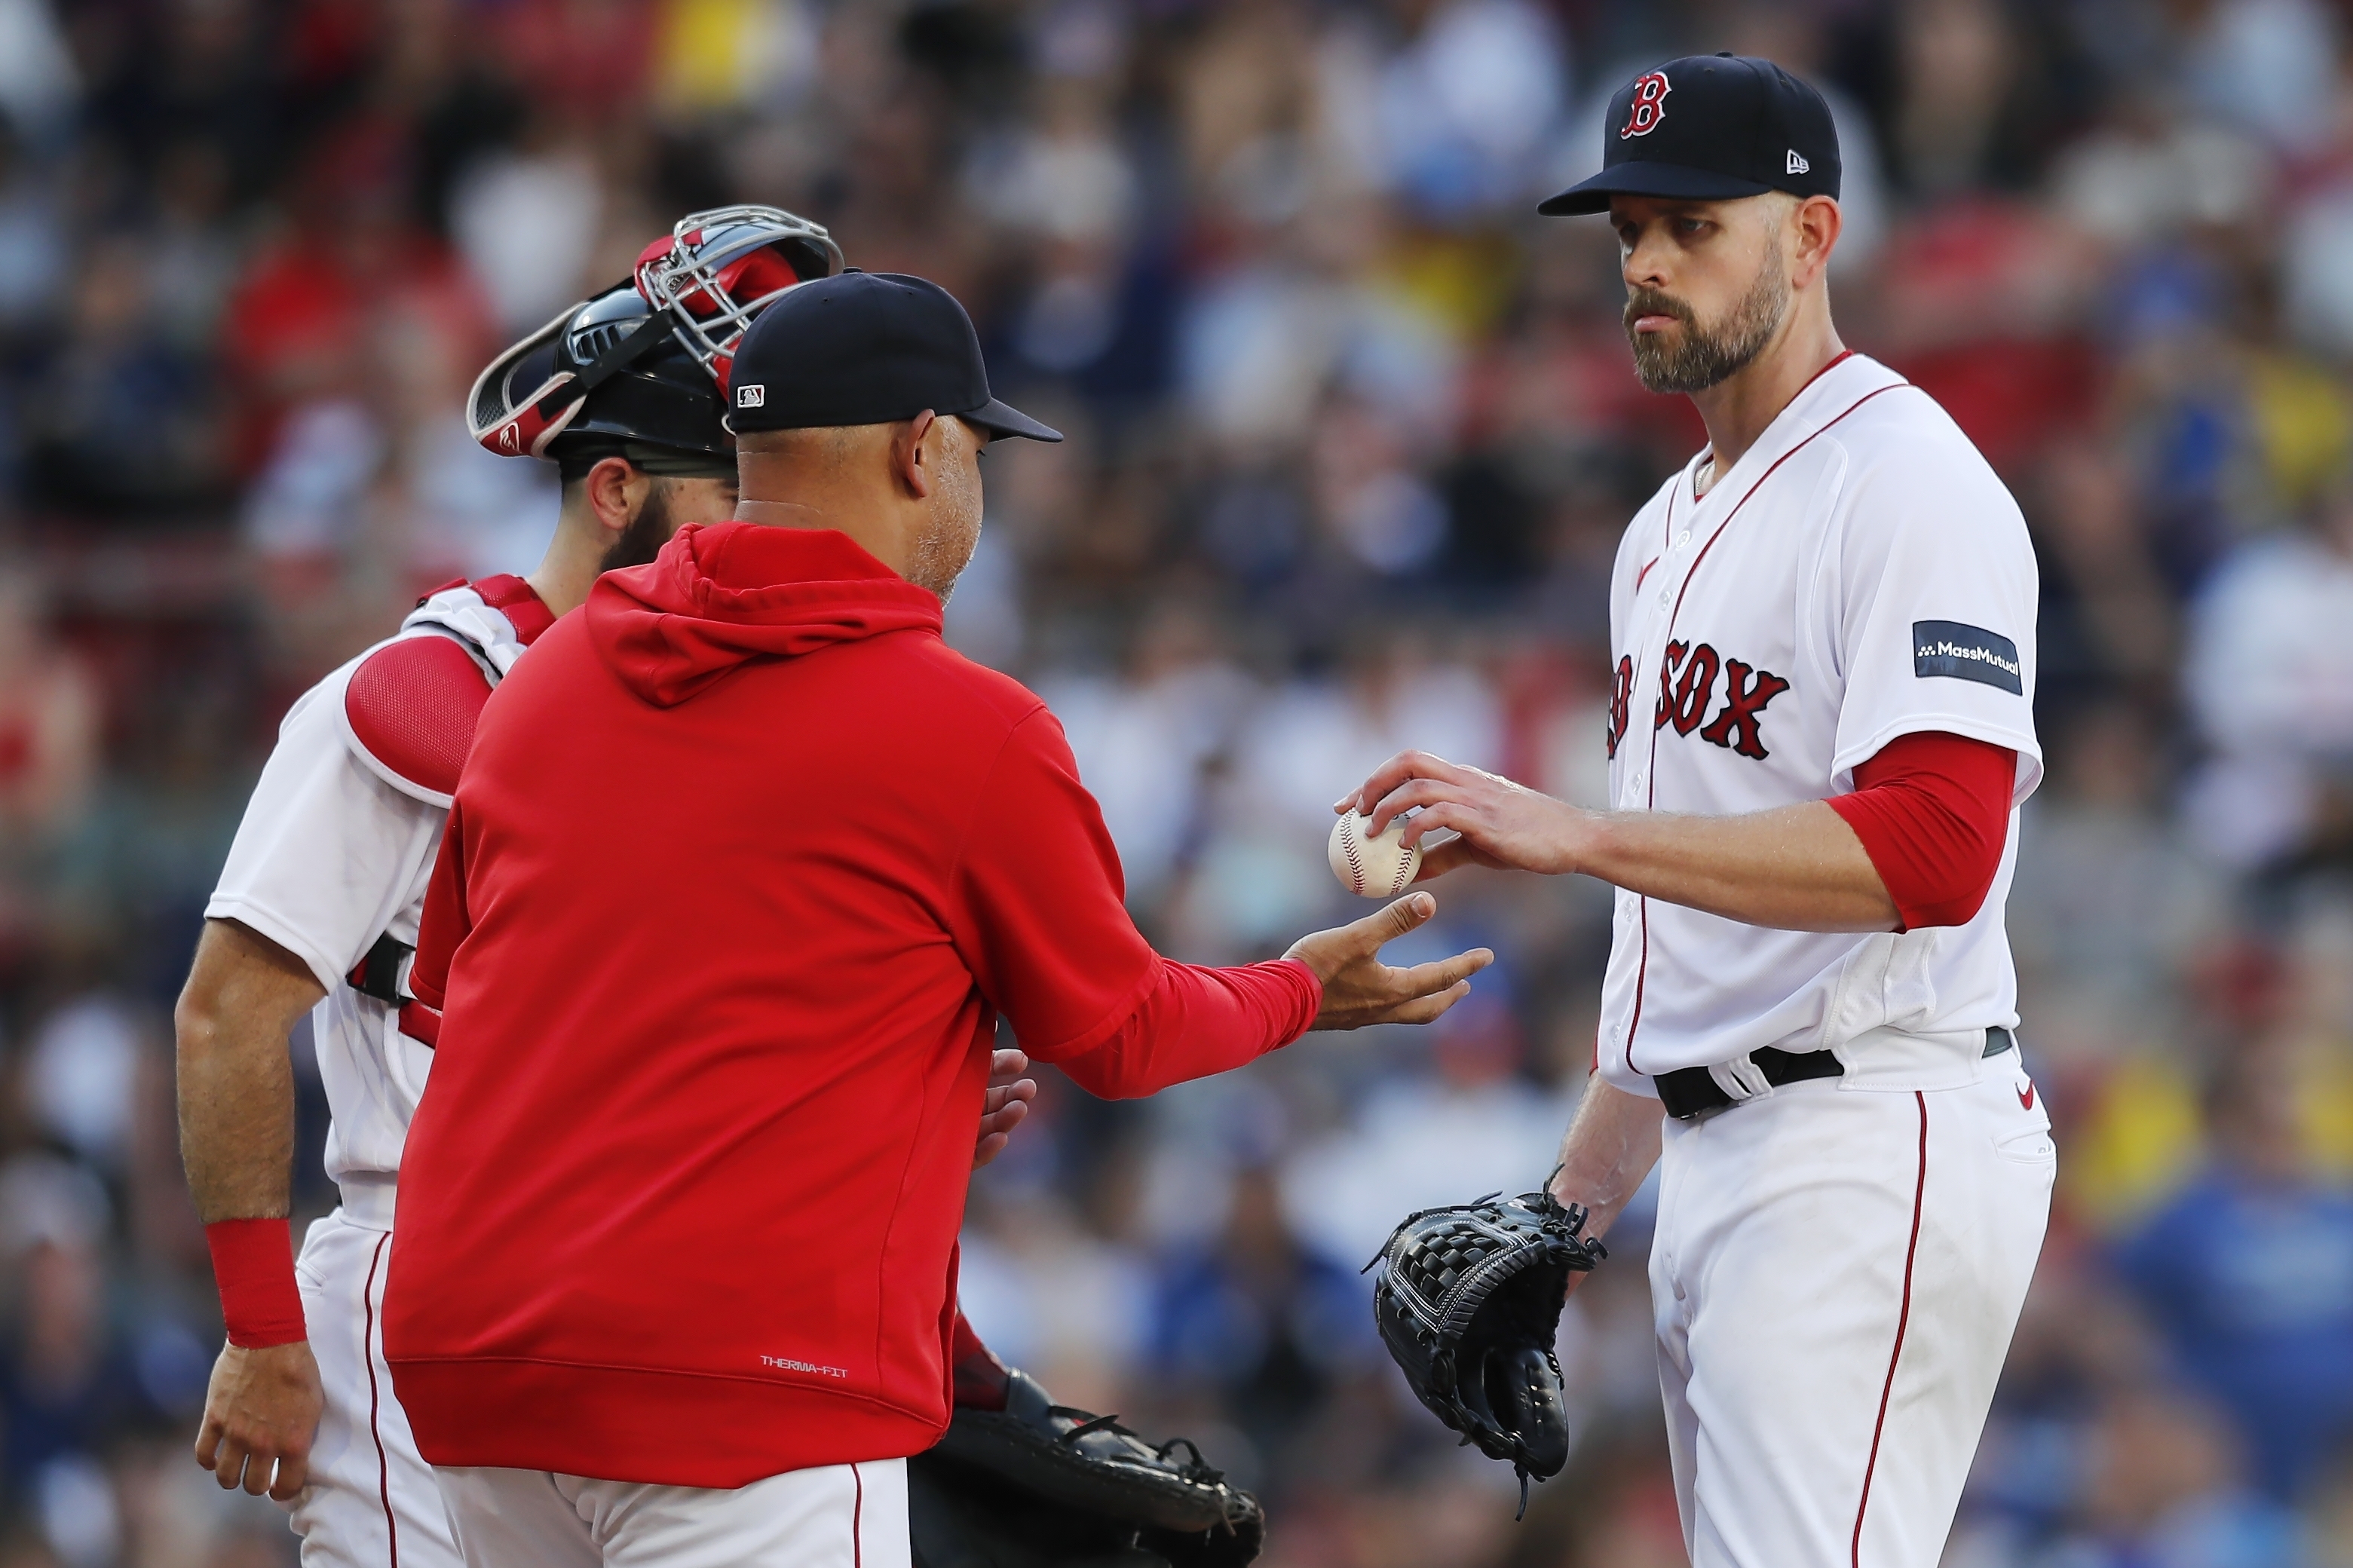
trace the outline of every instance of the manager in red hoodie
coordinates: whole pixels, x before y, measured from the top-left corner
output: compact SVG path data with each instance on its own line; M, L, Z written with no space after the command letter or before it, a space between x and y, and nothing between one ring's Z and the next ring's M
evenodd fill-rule
M1060 437L990 396L972 324L950 295L921 279L852 273L795 289L750 329L731 374L743 500L734 522L682 529L652 565L607 574L500 688L484 712L434 876L413 989L444 1009L437 1063L407 1142L383 1333L399 1398L438 1478L468 1563L902 1568L909 1561L903 1457L928 1447L947 1422L957 1234L997 1018L1008 1018L1023 1048L1102 1096L1133 1096L1244 1064L1313 1028L1431 1019L1461 995L1484 951L1405 971L1382 965L1377 949L1434 911L1419 892L1356 924L1303 938L1282 961L1222 970L1185 966L1155 954L1126 915L1117 856L1055 720L1035 695L944 645L940 606L973 552L982 516L979 451L993 436Z

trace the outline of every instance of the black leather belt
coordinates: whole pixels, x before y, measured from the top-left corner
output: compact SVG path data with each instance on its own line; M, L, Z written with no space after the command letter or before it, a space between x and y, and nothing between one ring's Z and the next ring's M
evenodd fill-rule
M1657 1075L1653 1080L1665 1112L1677 1120L1691 1121L1740 1104L1716 1084L1707 1068L1693 1067ZM1788 1053L1768 1046L1750 1052L1750 1058L1768 1084L1777 1087L1800 1081L1841 1077L1845 1068L1833 1052ZM1988 1028L1982 1055L1990 1058L2013 1048L2014 1037L2007 1027Z

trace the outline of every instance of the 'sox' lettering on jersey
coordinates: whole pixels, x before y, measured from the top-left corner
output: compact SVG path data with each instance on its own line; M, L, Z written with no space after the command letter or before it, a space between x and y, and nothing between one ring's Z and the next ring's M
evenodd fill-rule
M1667 643L1662 661L1658 697L1654 705L1653 719L1653 731L1666 727L1676 707L1673 682L1675 674L1689 652L1690 644L1680 640L1672 640Z
M1608 756L1614 759L1629 726L1630 701L1635 678L1634 664L1630 656L1621 656L1613 673L1606 740Z
M1702 740L1731 749L1738 754L1760 761L1768 755L1759 732L1762 713L1773 698L1790 689L1788 680L1762 668L1753 670L1750 666L1736 659L1725 659L1726 706L1701 734Z
M1917 678L1945 677L1976 681L2023 696L2022 666L2015 641L1993 632L1962 623L1940 620L1913 622L1915 674Z
M1674 691L1669 719L1678 734L1688 734L1700 725L1711 700L1719 666L1719 657L1712 647L1703 643L1691 652Z
M1700 739L1758 761L1770 755L1760 736L1762 714L1773 699L1789 689L1790 682L1777 675L1720 654L1709 645L1671 641L1666 647L1661 668L1660 695L1654 711L1654 730L1672 725L1678 734L1687 735L1699 727L1708 710L1719 669L1726 679L1725 705L1700 733Z

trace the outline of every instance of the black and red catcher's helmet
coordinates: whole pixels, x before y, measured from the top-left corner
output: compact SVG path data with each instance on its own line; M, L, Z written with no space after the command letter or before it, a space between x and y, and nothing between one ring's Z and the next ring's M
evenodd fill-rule
M471 389L469 411L471 431L484 448L501 456L559 457L555 445L587 446L583 437L646 444L732 461L733 443L722 426L733 350L746 327L764 307L797 283L840 271L842 252L823 227L779 208L743 205L691 214L640 255L631 279L573 306L497 357Z

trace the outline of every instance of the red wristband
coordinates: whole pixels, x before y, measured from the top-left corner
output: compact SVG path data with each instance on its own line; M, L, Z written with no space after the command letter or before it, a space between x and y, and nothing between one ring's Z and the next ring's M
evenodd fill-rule
M303 1309L294 1272L290 1222L283 1217L226 1220L205 1226L229 1343L247 1348L261 1348L299 1342L308 1337Z

